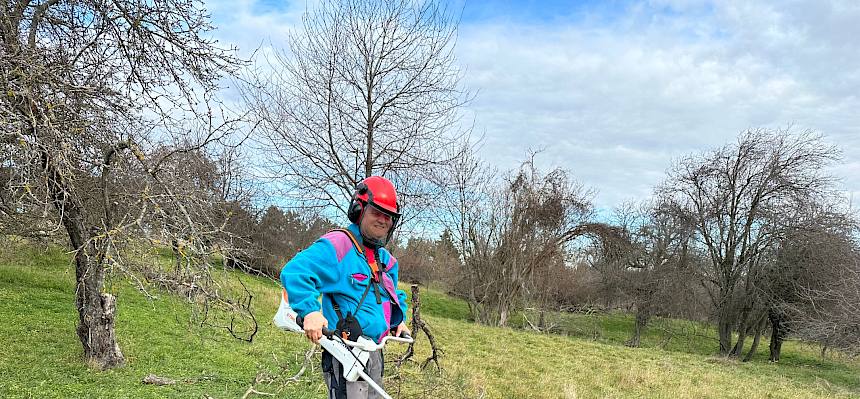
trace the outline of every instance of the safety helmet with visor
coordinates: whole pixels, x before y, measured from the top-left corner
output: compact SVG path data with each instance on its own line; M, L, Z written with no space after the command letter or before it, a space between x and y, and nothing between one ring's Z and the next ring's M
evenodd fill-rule
M366 236L364 231L361 231L362 238L366 246L373 248L383 247L390 241L401 215L396 191L392 182L385 178L380 176L372 176L363 180L357 184L347 214L350 221L360 226L363 218L366 216L368 207L371 207L381 212L391 218L391 225L385 238L381 239L373 237Z

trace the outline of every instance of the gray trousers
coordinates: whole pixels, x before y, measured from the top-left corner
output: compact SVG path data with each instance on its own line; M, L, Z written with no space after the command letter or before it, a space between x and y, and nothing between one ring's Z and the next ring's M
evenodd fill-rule
M323 350L322 359L322 370L325 381L328 388L328 399L377 399L382 397L371 387L361 378L354 382L347 381L343 376L342 366L334 357L327 352ZM370 353L366 366L365 372L380 386L382 386L382 377L384 369L384 357L381 350Z

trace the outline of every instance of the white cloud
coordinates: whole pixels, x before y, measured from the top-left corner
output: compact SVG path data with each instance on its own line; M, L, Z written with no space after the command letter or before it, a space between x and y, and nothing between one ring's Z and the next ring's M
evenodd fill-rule
M287 35L294 26L300 25L302 15L306 9L314 7L314 2L297 2L275 1L269 6L264 6L263 2L252 0L217 0L206 2L208 8L211 12L217 28L216 35L222 42L229 43L238 47L242 56L248 57L255 50L261 47L285 48Z
M466 85L482 90L472 106L478 128L487 131L485 153L509 167L515 165L528 148L545 148L546 165L567 167L587 185L598 189L597 206L609 208L628 198L644 198L660 180L674 157L715 147L734 139L741 130L752 127L783 127L790 123L817 130L844 149L846 162L859 156L860 116L856 94L860 88L860 46L854 38L860 37L859 8L849 3L794 2L769 5L759 2L700 2L655 1L633 5L612 25L537 25L505 21L461 26L458 54L462 63L468 66ZM860 183L856 168L836 167L833 172L845 178L846 191L858 191Z
M798 129L812 128L826 135L829 141L842 147L845 160L832 171L845 180L842 189L860 199L860 58L860 4L854 0L828 1L706 1L652 0L633 3L623 10L612 10L604 4L582 11L579 19L553 19L551 23L517 19L517 15L486 16L493 8L481 9L482 21L463 20L456 50L461 64L466 70L464 84L479 94L466 111L469 123L473 116L478 130L487 133L481 153L499 168L515 167L529 149L545 149L539 160L544 167L567 167L584 184L598 190L596 205L609 209L627 199L644 198L663 177L673 158L714 148L734 139L740 131L752 127L784 127L793 122ZM304 10L315 6L315 2L284 3L281 7L264 7L252 0L220 1L207 3L215 18L219 40L238 45L245 55L261 44L283 49L288 31L299 24ZM467 2L466 7L481 7Z

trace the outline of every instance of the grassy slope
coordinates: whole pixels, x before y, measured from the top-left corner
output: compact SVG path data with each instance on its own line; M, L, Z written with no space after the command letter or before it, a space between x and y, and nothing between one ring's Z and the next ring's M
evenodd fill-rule
M291 398L325 397L317 363L297 383L284 381L298 369L307 346L300 336L279 331L269 324L278 299L274 282L245 278L257 295L255 302L261 327L253 344L236 341L223 331L189 324L190 308L182 301L162 293L153 302L121 280L108 285L118 297L117 337L129 364L125 368L103 372L89 371L80 360L81 349L74 332L76 316L73 305L73 271L67 255L56 250L40 251L31 246L4 246L0 259L0 391L0 397L136 397L241 397L258 374L272 378L271 384L258 384L256 389ZM694 335L677 336L659 346L666 334L653 330L644 339L644 349L631 349L621 345L633 323L624 315L594 316L566 315L553 320L574 336L544 335L517 330L482 327L465 321L467 311L461 302L427 290L423 296L423 313L445 351L442 361L445 372L443 378L409 363L401 372L402 379L388 378L389 392L401 391L401 397L473 397L485 393L486 397L598 398L603 397L819 398L860 397L860 367L855 363L819 359L812 350L789 341L780 364L768 364L763 353L750 363L733 363L713 356L714 340ZM140 384L148 373L179 380L179 384L162 387ZM426 340L418 346L417 360L427 355ZM389 359L401 351L394 347Z

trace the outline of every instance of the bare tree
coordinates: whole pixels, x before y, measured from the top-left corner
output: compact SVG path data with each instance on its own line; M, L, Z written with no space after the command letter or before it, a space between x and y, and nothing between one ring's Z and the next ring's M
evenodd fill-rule
M800 301L786 305L783 309L789 317L792 332L802 339L820 343L822 347L822 355L829 348L840 350L852 356L860 356L860 306L860 252L855 245L850 258L845 259L846 263L829 274L830 285L803 287L799 290ZM772 353L772 360L779 360L779 352Z
M203 235L218 229L199 217L205 208L205 199L193 195L198 191L168 169L165 162L175 155L202 149L223 138L232 129L232 117L224 113L212 96L221 73L234 71L240 62L227 51L216 46L206 33L212 29L200 2L167 0L156 2L88 0L74 1L26 0L3 2L0 20L0 78L4 92L0 99L0 168L9 174L5 184L13 195L4 197L3 217L18 218L24 212L40 209L56 229L64 229L74 256L76 282L75 301L79 316L77 330L87 362L99 368L112 368L125 362L114 333L115 297L102 291L107 271L128 268L120 250L137 234L145 234L156 240L182 237L186 253L202 254L200 267L207 267L208 244ZM154 151L158 148L169 149L157 156Z
M763 290L769 301L768 317L771 325L770 360L779 362L782 342L789 334L808 341L821 343L823 351L829 347L855 354L860 353L860 341L857 334L860 329L860 313L857 306L860 289L860 252L853 236L856 232L856 222L850 215L838 211L838 205L811 209L808 216L798 221L796 226L789 230L770 256L772 260L764 274Z
M689 220L677 213L671 205L659 199L655 203L626 204L615 211L618 235L601 235L597 238L604 242L615 238L617 251L600 250L591 266L600 271L604 284L616 287L620 294L635 307L635 321L633 334L626 344L633 347L640 346L641 336L652 317L656 315L670 315L678 317L692 317L684 311L689 308L680 302L694 300L696 296L693 288L697 280L693 273L696 254L692 244L693 230Z
M250 256L247 262L251 267L277 280L285 263L321 235L337 226L333 224L327 219L313 213L301 213L294 211L286 211L274 206L270 206L263 212L250 237L250 241L253 245L253 252L244 254Z
M563 258L569 243L582 233L582 225L592 213L587 191L570 180L567 171L556 169L544 175L535 167L533 154L519 170L501 183L479 203L461 202L458 206L462 215L453 219L462 225L453 227L461 229L460 247L468 286L468 300L473 317L482 323L505 325L512 312L522 305L538 269L549 266L552 259ZM472 187L467 186L459 193L461 201L466 201ZM475 171L474 164L466 163L463 176L468 176Z
M816 203L829 194L832 179L824 173L825 167L838 157L836 149L824 143L820 137L809 131L793 134L788 129L774 131L759 129L744 132L736 143L702 155L681 159L673 168L667 181L661 187L660 192L674 201L695 226L696 239L710 259L710 266L702 271L716 310L721 355L740 356L746 336L761 317L756 315L759 289L756 283L763 268L763 254L776 245L793 219L802 214L805 204ZM733 346L733 331L739 332L738 341Z
M303 29L289 36L290 53L265 54L243 89L243 95L258 123L276 175L296 200L307 206L331 206L344 210L357 182L373 174L386 176L395 183L412 213L427 204L434 191L427 179L438 173L438 168L456 156L448 151L461 140L462 132L456 130L459 109L471 96L459 87L460 71L453 58L458 19L436 1L386 0L326 0L304 15Z

